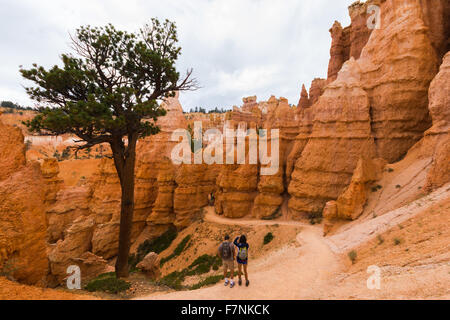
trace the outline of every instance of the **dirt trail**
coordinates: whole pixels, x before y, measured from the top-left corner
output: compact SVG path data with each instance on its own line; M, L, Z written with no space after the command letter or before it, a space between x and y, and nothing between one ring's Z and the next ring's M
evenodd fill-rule
M276 299L312 299L322 296L323 285L339 271L341 267L338 259L323 239L321 228L308 225L299 222L274 220L270 221L252 220L233 220L215 215L212 208L208 208L205 220L213 223L231 225L259 226L270 225L284 225L301 226L302 230L297 236L295 245L287 245L280 249L270 253L267 256L251 261L251 247L250 249L249 278L252 284L248 287L236 287L232 289L224 286L222 281L214 286L192 291L182 291L163 294L156 294L140 298L141 299L172 299L176 300L185 299L225 299L229 300Z

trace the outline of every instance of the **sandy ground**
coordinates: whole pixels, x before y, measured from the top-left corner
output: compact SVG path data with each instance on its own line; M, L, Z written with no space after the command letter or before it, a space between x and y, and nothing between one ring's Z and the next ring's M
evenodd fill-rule
M81 293L82 294L76 294L61 290L41 288L19 284L15 282L10 281L3 277L0 277L0 300L94 300L99 299L93 296Z

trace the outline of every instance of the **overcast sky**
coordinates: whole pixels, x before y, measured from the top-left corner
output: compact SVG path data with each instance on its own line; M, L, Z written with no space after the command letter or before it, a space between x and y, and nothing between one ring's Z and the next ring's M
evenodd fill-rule
M183 73L191 66L202 88L195 92L183 93L180 98L185 111L198 106L210 109L216 107L229 107L242 104L242 97L257 95L259 100L266 100L272 95L287 97L290 103L297 104L302 82L308 86L314 77L326 77L331 40L329 30L336 19L346 26L350 23L347 7L355 0L163 0L83 0L79 1L43 0L0 0L1 17L0 22L0 100L10 100L25 105L35 105L27 97L22 86L27 84L19 75L19 64L29 68L33 62L47 67L59 63L59 54L70 52L68 35L81 25L88 24L98 26L110 23L121 29L136 31L153 17L172 20L177 23L182 54L178 63L178 69Z

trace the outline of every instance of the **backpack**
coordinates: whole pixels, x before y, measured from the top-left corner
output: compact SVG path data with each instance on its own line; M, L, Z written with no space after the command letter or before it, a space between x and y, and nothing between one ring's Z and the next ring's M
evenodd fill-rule
M238 253L238 258L241 260L247 260L248 256L247 247L240 247Z
M222 259L225 260L230 260L232 259L232 255L230 243L226 241L222 243Z

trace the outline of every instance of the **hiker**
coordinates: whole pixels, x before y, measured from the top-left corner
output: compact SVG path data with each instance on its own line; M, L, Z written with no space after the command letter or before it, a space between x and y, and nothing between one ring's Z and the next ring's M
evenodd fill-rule
M225 282L225 286L227 286L229 282L230 284L230 288L233 288L235 284L234 280L234 268L235 250L234 245L229 241L230 239L229 235L226 235L224 238L225 241L221 243L221 244L218 249L219 256L222 258L223 264L224 276ZM227 273L229 269L230 270L231 280L229 281L227 277Z
M248 252L249 246L247 242L246 237L245 235L240 235L242 236L236 238L233 243L238 249L237 257L238 269L239 284L241 287L242 283L241 275L242 273L242 268L244 269L244 273L246 281L246 285L248 288L250 281L249 283L248 276L247 268L248 262Z

